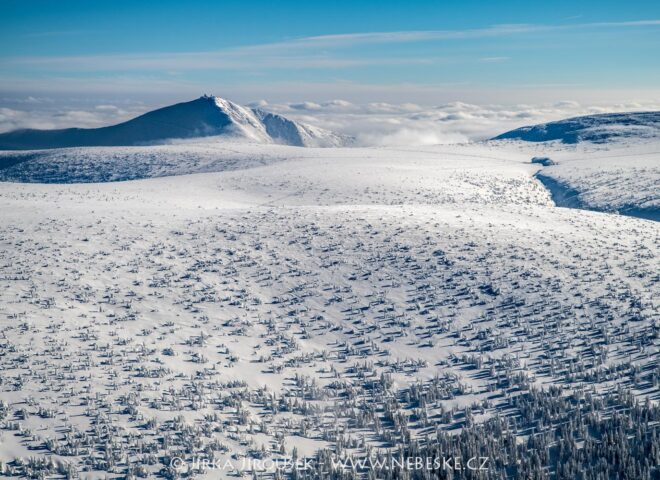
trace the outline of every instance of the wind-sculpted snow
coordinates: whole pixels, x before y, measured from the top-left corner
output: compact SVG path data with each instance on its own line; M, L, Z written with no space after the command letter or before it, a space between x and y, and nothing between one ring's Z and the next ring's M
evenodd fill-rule
M658 223L553 206L547 191L532 176L539 168L527 152L485 145L415 149L316 150L281 147L250 168L117 183L52 185L3 183L0 194L0 472L18 476L166 477L230 478L255 466L305 459L296 478L428 478L429 469L355 466L361 460L391 461L392 457L458 458L463 465L473 456L487 458L483 478L589 478L588 472L612 478L654 478L658 473L659 326ZM475 479L474 472L456 469L441 467L430 474ZM258 158L256 146L234 152L236 159Z
M267 150L256 144L209 143L140 147L105 147L60 149L19 152L8 151L0 152L0 180L33 183L93 183L131 180L156 177L242 169L283 161L297 156L297 149L277 148L272 146Z
M520 152L526 152L531 157L541 154L547 157L552 164L539 169L537 176L553 194L553 199L558 206L587 209L605 212L615 212L660 221L660 141L640 141L636 139L600 145L584 144L569 146L557 143L532 145L523 143L500 145L501 148L512 148Z
M92 183L235 170L235 174L223 178L244 183L241 188L255 192L263 189L277 191L284 185L291 186L291 195L300 198L313 196L313 202L332 193L334 202L338 198L347 203L373 197L381 203L406 203L412 188L420 186L428 202L481 202L548 203L548 196L531 177L534 168L522 164L526 157L517 153L493 150L477 146L456 146L409 149L321 149L239 144L226 145L204 144L119 148L89 148L26 152L2 152L0 162L12 164L0 172L0 179L6 181L45 183ZM251 170L260 166L270 166L263 169ZM362 188L370 188L366 195Z
M299 182L296 172L303 174L307 185L297 184L297 196L304 196L307 187L323 182L329 190L340 190L346 203L365 197L359 189L367 181L373 197L382 188L378 179L382 177L389 193L410 188L409 182L418 183L428 189L425 202L487 202L540 203L539 188L531 178L534 173L551 192L558 206L622 213L657 220L660 198L657 186L660 181L660 141L628 141L597 145L589 143L576 145L500 141L487 143L410 148L326 148L322 149L242 143L197 143L142 147L103 147L14 152L0 152L0 180L33 183L86 183L120 181L213 172L240 171L269 166L274 167L245 174L244 178L253 183L263 176L282 177L282 182L293 185ZM406 203L407 197L399 194L376 201ZM351 193L346 189L355 181L359 188ZM319 180L319 172L325 177ZM242 177L239 172L233 178Z
M575 192L574 200L567 199L567 203L557 202L561 206L565 206L632 215L656 220L660 220L660 154L646 164L640 163L633 167L623 159L612 159L599 168L592 159L567 163L561 166L544 169L539 176L542 180L549 178L557 183L550 189L564 192L568 190Z
M514 139L532 142L544 142L558 140L567 144L573 144L583 142L603 143L625 139L656 138L660 137L660 112L633 112L631 113L601 114L578 117L531 126L522 127L496 136L494 140Z

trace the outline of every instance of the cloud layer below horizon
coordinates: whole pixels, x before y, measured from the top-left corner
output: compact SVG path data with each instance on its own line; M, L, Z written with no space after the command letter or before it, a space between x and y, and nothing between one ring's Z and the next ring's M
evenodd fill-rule
M343 100L322 102L269 103L263 100L249 105L280 114L295 120L356 137L359 145L366 146L424 145L478 141L521 126L557 120L573 116L598 113L651 110L660 110L660 103L642 103L634 102L587 106L571 101L567 101L536 105L478 105L460 102L454 102L431 106L423 106L412 103L373 103L359 104ZM154 108L141 103L127 103L120 105L104 103L93 104L87 103L77 104L67 107L48 99L29 97L13 103L11 108L6 107L0 108L0 133L22 128L50 129L75 127L92 128L114 124L127 120Z

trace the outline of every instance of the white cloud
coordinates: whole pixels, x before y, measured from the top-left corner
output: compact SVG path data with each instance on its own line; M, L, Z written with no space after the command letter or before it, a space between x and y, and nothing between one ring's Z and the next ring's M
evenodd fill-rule
M209 51L143 53L65 56L36 56L8 57L0 59L0 65L7 69L28 66L68 72L107 71L146 71L153 70L178 72L186 70L244 70L285 69L332 69L362 66L424 64L434 63L443 60L436 58L423 58L411 56L398 57L390 56L375 58L368 57L356 58L341 54L344 50L360 45L377 44L397 44L428 41L463 40L480 38L505 37L525 34L588 30L625 29L660 27L660 19L649 19L636 21L581 23L548 25L538 24L522 24L496 25L484 28L457 30L394 31L386 32L362 32L305 37L286 41L226 48ZM472 59L467 61L496 62L507 61L507 57L496 56ZM340 54L330 55L328 49L337 49Z
M121 111L118 106L112 105L97 105L94 110L100 111L115 112L119 112Z
M501 56L496 56L494 57L483 57L479 59L480 62L487 63L499 63L508 61L511 57Z
M303 110L312 111L319 110L323 108L320 104L313 102L305 101L307 102L298 103L294 103L289 105L290 108L296 110Z
M360 104L341 99L322 102L309 101L285 103L273 103L263 100L250 104L272 112L282 114L290 118L331 130L355 136L361 145L422 145L461 142L489 138L510 129L526 125L556 120L579 115L619 111L660 110L660 102L621 102L609 104L604 103L588 106L572 101L559 101L539 105L529 104L507 105L488 104L480 105L462 102L452 102L429 106L407 103L375 102ZM19 128L99 127L125 121L163 104L156 104L148 107L141 103L115 105L107 102L54 107L52 103L45 102L38 104L30 104L33 110L25 110L21 107L0 108L0 131L7 131Z
M268 107L269 103L267 100L263 99L257 101L251 102L247 105L253 108L259 108L264 109Z
M124 108L113 105L103 104L88 106L76 104L69 107L60 106L45 108L35 108L28 110L13 108L0 108L0 132L26 128L47 129L54 129L75 127L88 128L100 127L113 124L130 119L144 112L144 106L139 104L130 105Z
M574 101L563 101L539 105L522 104L518 105L481 105L459 102L453 102L430 107L423 107L415 104L371 103L363 105L335 100L322 104L323 108L318 108L304 109L299 102L293 109L291 104L270 104L269 109L306 123L355 136L361 145L421 145L459 142L489 138L510 129L526 125L557 120L574 116L606 112L644 110L660 110L660 102L634 102L586 106ZM331 105L342 105L340 110L332 109Z

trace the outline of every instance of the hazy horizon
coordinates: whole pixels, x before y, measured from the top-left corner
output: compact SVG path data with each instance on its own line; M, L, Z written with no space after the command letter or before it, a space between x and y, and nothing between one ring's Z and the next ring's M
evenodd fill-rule
M243 104L254 104L326 128L369 136L388 136L423 143L484 137L506 128L597 112L658 109L660 104L660 67L656 58L660 40L660 6L654 2L554 2L549 6L509 0L495 4L473 1L457 3L420 1L412 7L389 1L309 3L295 1L242 3L201 1L186 5L175 2L53 2L33 1L5 1L0 8L0 133L21 128L95 127L117 123L162 106L193 99L206 92Z

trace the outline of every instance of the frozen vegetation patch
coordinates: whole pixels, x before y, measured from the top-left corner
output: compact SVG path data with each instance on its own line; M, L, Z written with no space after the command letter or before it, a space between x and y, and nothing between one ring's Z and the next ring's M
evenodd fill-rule
M258 147L237 145L237 149L230 145L180 145L137 147L110 147L76 148L20 152L6 151L0 153L0 180L7 181L33 183L97 183L132 180L165 176L244 169L290 159L292 155L274 153L266 156L263 152L255 151Z
M110 209L91 198L81 204L68 187L47 187L47 205L24 219L16 202L3 223L2 343L3 469L21 476L42 472L105 472L118 475L178 477L182 473L170 466L175 457L191 465L197 460L324 458L322 451L359 458L372 453L457 451L461 455L493 450L494 474L521 478L545 468L556 469L555 454L568 458L567 473L584 467L581 450L599 465L625 446L612 446L609 439L619 429L609 392L622 388L642 403L658 395L656 224L622 218L620 226L579 210L558 212L547 207L509 206L496 209L433 207L260 207L235 211L201 210L193 205L163 212L149 208L156 200L125 183ZM637 463L640 451L625 450L633 456L625 467L651 472L651 466ZM584 419L575 414L575 395L584 400ZM522 463L509 469L514 451ZM555 386L548 396L534 391ZM492 440L482 434L496 431L503 428ZM652 422L642 434L654 432Z
M658 223L614 215L555 208L546 189L533 176L538 172L574 186L579 200L622 165L613 182L630 182L632 191L602 188L597 198L612 205L650 191L656 158L648 145L624 158L610 146L536 148L501 142L491 144L414 148L323 149L237 144L53 150L27 153L26 161L8 166L2 174L14 181L71 182L66 184L2 183L0 201L0 473L17 477L232 478L430 478L658 478L659 310ZM383 468L383 459L451 457L451 469ZM300 459L308 470L253 471L268 461L291 465ZM463 466L473 457L488 458L485 471L456 469L456 456ZM531 165L531 156L556 157L558 166ZM578 168L588 168L580 184ZM349 467L334 468L336 458Z

